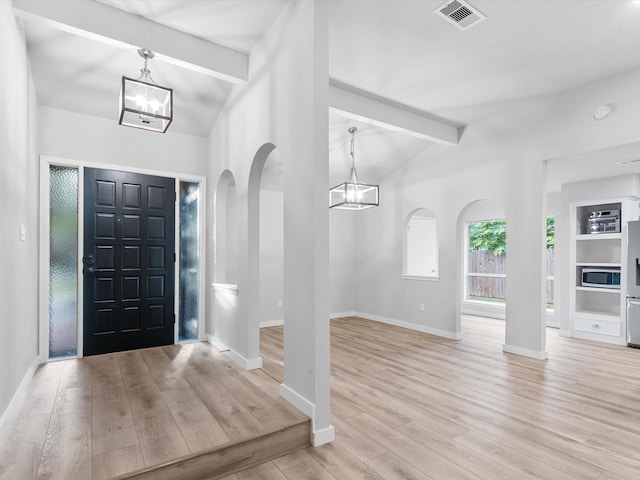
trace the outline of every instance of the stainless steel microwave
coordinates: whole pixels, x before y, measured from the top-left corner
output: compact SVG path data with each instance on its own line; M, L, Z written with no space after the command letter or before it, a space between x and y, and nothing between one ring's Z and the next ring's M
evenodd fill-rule
M619 269L597 268L582 268L582 274L581 285L585 287L607 288L620 289L620 275L621 273Z

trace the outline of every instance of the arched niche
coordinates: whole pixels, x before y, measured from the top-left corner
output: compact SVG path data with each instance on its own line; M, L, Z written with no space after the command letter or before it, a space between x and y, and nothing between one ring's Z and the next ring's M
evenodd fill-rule
M404 221L403 240L404 251L403 260L403 275L413 277L438 277L438 246L437 227L435 215L429 210L425 208L416 208L408 214Z
M238 281L238 235L237 200L236 182L233 175L228 169L221 174L216 188L215 199L215 221L214 225L215 247L214 257L215 261L215 283L236 285Z

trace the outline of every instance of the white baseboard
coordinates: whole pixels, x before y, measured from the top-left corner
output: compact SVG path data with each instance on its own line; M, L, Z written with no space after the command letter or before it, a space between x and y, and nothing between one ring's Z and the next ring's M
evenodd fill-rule
M354 312L353 316L356 316L371 320L404 328L434 335L455 340L459 340L462 339L462 332L453 332L416 324L388 318L372 314L361 312Z
M515 346L511 345L503 344L503 352L508 353L514 354L531 358L539 360L544 360L548 359L548 351L537 351Z
M354 311L348 311L346 312L339 312L331 313L330 315L330 319L334 319L347 317L356 316L358 315L358 313Z
M20 383L7 407L0 418L0 430L1 432L5 424L18 410L21 397L22 397L36 370L42 362L40 356L36 356L28 368Z
M276 326L284 326L284 319L280 319L276 320L260 322L260 328L264 328ZM330 319L334 319L347 317L356 316L358 312L352 311L346 312L336 312L330 314Z
M283 383L280 386L280 395L286 400L294 406L303 413L312 419L314 418L315 410L315 405L305 398Z
M506 308L504 304L502 305L493 304L488 302L474 301L463 301L461 307L461 313L470 315L486 317L504 320L506 319Z
M260 357L248 359L230 348L215 337L211 335L206 335L206 340L221 352L226 354L232 361L245 370L250 370L262 368L262 358Z
M278 326L282 326L284 325L284 321L285 320L281 319L280 320L276 320L260 322L259 326L260 328L264 328Z
M209 343L221 352L226 352L230 350L230 348L223 343L218 339L212 335L208 334L206 334L205 338L208 343Z
M320 446L335 440L335 428L331 425L323 429L316 430L315 425L315 405L305 398L283 383L280 386L280 395L286 400L303 413L312 419L312 436L311 441L314 447Z
M249 359L243 356L231 349L226 352L226 354L231 360L245 370L249 370L258 369L262 367L262 357L253 358Z
M325 444L333 442L335 439L335 429L331 424L330 426L320 430L314 430L312 433L312 439L311 439L313 447L318 447Z

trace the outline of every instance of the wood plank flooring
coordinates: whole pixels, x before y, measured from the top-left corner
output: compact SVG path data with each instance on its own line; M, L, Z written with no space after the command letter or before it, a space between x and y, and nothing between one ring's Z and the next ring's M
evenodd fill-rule
M332 422L336 429L336 442L317 448L308 448L225 478L225 480L378 479L412 479L455 480L459 479L516 480L531 479L640 480L640 350L560 337L557 330L547 329L548 360L540 361L503 353L504 322L464 316L462 341L455 341L355 318L336 319L331 323ZM282 376L282 327L264 328L261 334L264 371L281 380Z
M191 343L49 363L39 367L22 400L23 409L0 431L0 480L102 480L127 475L135 471L145 471L138 478L177 478L176 470L186 471L185 465L199 454L198 472L206 472L210 461L222 456L238 461L248 459L250 464L255 465L257 438L269 434L269 453L262 458L274 458L275 448L291 427L301 446L309 443L308 419L278 396L278 383L263 372L245 372L235 366L222 354L206 343ZM165 468L163 475L148 472L149 468L178 460L179 465ZM244 440L253 441L238 453L230 453L230 446ZM286 452L294 451L289 443Z

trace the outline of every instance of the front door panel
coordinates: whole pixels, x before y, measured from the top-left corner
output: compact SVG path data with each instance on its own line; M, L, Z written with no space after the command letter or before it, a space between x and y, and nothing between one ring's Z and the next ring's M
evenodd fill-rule
M174 179L108 170L86 168L84 186L84 252L83 265L84 287L84 356L170 344L174 342L175 214L175 190Z

